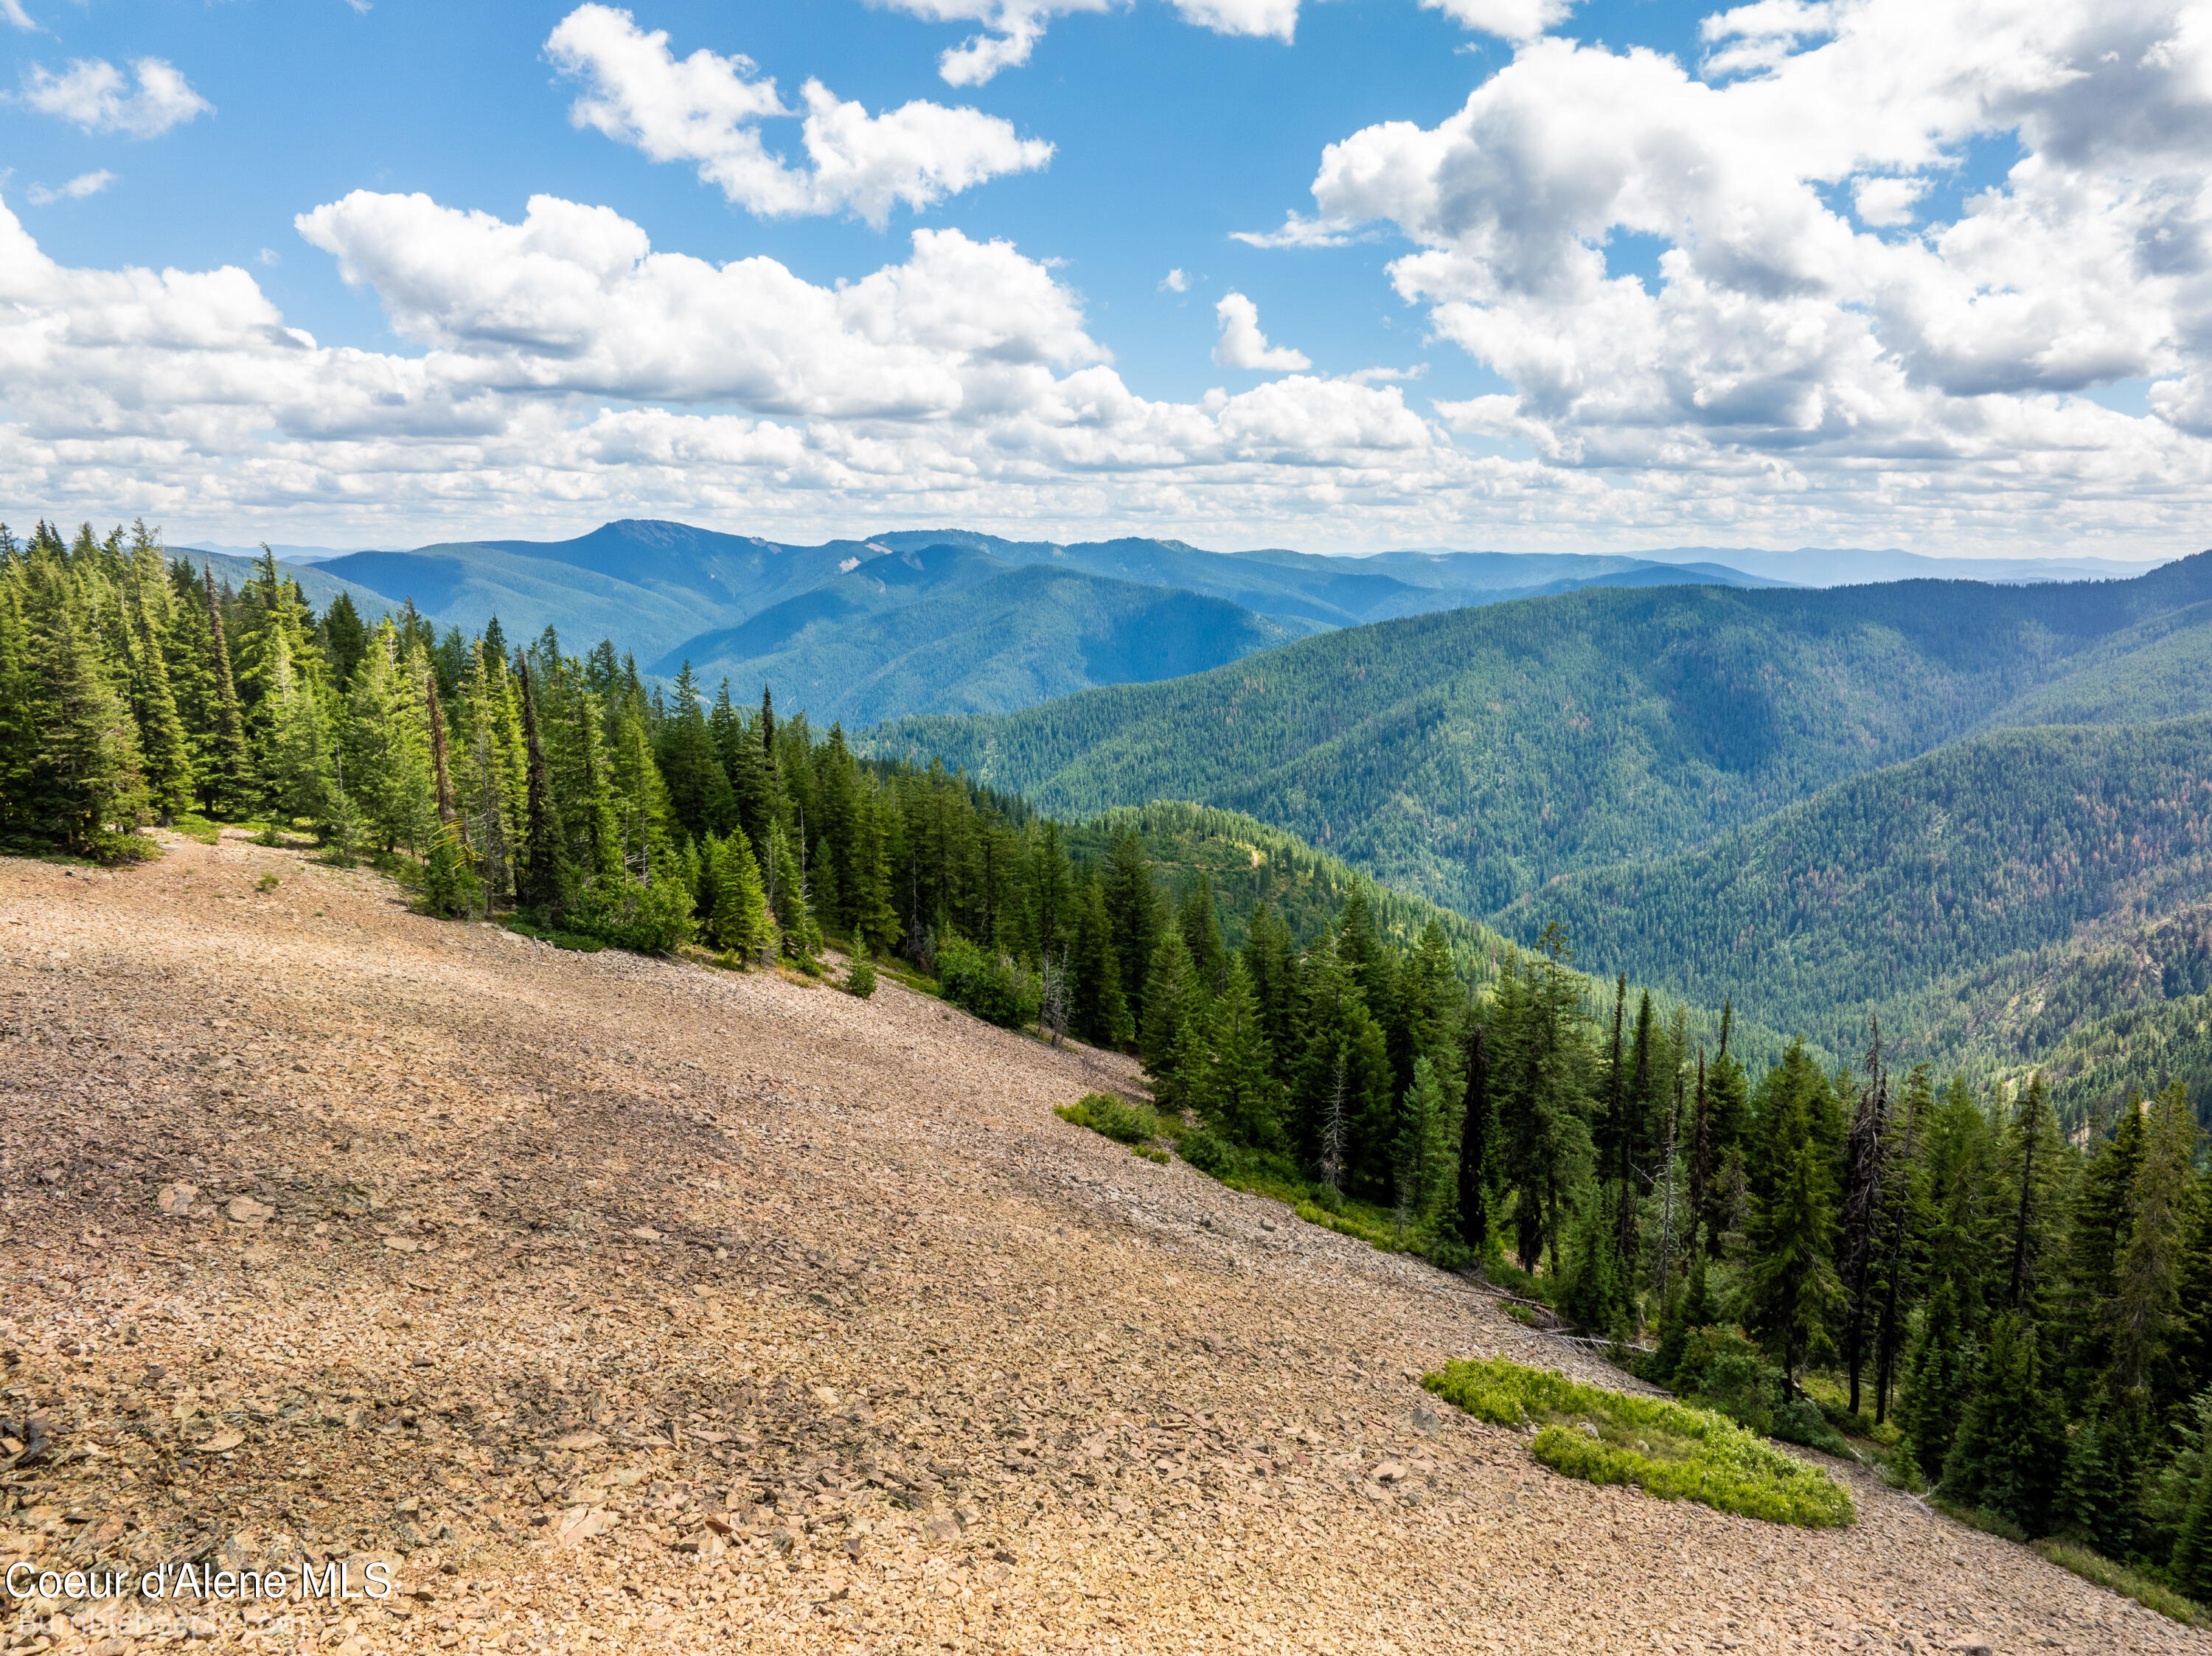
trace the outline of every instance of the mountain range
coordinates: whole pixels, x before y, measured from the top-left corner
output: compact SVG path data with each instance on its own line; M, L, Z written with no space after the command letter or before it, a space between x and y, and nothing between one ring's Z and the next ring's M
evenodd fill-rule
M806 710L818 723L868 724L921 713L1005 712L1097 685L1152 682L1204 670L1316 633L1468 605L1597 586L1700 582L1750 587L1773 583L1720 565L1597 555L1406 552L1352 559L1277 550L1218 554L1174 541L1129 538L1089 543L1013 541L960 530L908 531L805 546L657 521L628 520L562 542L489 540L351 553L292 547L291 569L319 608L343 589L372 619L408 602L437 626L473 633L495 616L509 637L533 637L549 626L574 645L610 639L650 676L672 680L687 661L702 681L768 687L783 706ZM235 580L252 561L238 548L189 549Z
M1847 1054L1879 1016L1907 1054L2009 1074L2071 1042L2078 1099L2107 1102L2129 1044L2098 1028L2113 1018L2156 1021L2163 1065L2188 1066L2212 1105L2212 1043L2184 1004L2209 988L2194 961L2212 917L2212 553L2129 580L2011 585L1923 580L1825 590L1608 589L1426 616L1312 637L1190 679L1102 689L1005 716L903 719L873 734L876 752L938 757L1048 810L1078 816L1170 797L1249 814L1526 943L1560 920L1590 970L1662 982L1695 1001L1733 995L1746 1013Z

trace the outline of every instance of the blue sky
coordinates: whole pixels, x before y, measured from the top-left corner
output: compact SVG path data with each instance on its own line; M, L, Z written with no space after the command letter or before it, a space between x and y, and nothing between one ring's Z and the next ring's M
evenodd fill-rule
M240 273L319 356L270 367L194 337L193 373L270 378L265 416L197 411L188 393L157 419L136 392L83 389L137 362L144 385L190 377L163 327L73 381L76 414L42 413L23 374L10 379L0 482L15 509L155 512L190 533L358 543L656 513L781 532L945 519L1071 535L1133 529L1220 543L1541 545L1815 541L2156 555L2188 549L2207 476L2198 353L2212 306L2197 270L2148 270L2140 252L2055 273L2024 225L2076 247L2195 233L2194 211L2149 202L2145 177L2194 176L2203 47L2183 7L2021 6L2011 24L1941 3L1765 2L1717 28L1696 6L1521 0L1338 0L1297 7L1291 39L1199 27L1161 0L1045 18L1027 61L954 85L939 64L978 27L912 15L969 0L630 7L674 59L743 54L793 110L810 77L872 116L917 100L994 118L1053 154L869 222L848 211L756 211L678 161L570 118L590 80L548 46L574 5L21 0L9 49L5 203L57 273L26 302L65 318L129 270ZM826 294L915 258L916 228L1006 246L1062 310L950 355L877 319L961 388L947 401L878 408L803 363L682 384L549 368L486 318L531 294L404 291L428 246L469 213L517 227L538 195L617 214L664 252L719 266L764 257ZM2042 103L2017 93L2023 64L2174 58L2178 70L2104 94L2172 103L2164 136L2070 152L2063 76ZM52 88L88 64L111 65L125 94L143 60L166 64L204 107L185 117L98 117ZM446 217L331 221L312 246L295 221L321 208L420 194ZM649 466L606 458L609 412L626 415L691 458ZM1279 355L1244 367L1218 305L1242 294ZM1289 215L1330 221L1341 246L1252 246ZM767 148L805 166L797 118L760 123ZM376 422L317 413L363 397L419 415ZM1517 14L1550 25L1515 39L1467 24ZM246 338L257 325L233 282L221 306ZM1711 225L1738 217L1759 226L1723 249ZM1328 181L1332 144L1368 169ZM1893 74L1900 38L1932 61ZM667 319L720 337L715 312ZM542 470L554 432L578 458ZM1686 150L1728 157L1723 183ZM2084 323L2119 305L2148 320ZM472 481L426 490L440 468Z

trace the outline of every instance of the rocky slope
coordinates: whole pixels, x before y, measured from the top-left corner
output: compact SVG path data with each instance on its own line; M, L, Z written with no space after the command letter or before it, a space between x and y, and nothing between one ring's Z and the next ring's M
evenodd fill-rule
M0 1556L52 1570L204 1560L228 1569L389 1564L400 1590L384 1600L182 1606L216 1647L514 1650L1413 1651L2200 1649L2211 1641L1855 1477L1856 1527L1810 1534L1558 1478L1531 1461L1519 1435L1429 1408L1416 1376L1452 1356L1498 1352L1589 1373L1570 1349L1506 1319L1466 1285L1060 1122L1049 1107L1131 1077L1122 1061L994 1031L888 984L869 1003L770 975L551 950L492 930L416 918L378 877L231 840L112 876L0 860ZM176 1633L174 1604L61 1604L9 1602L9 1627L113 1656Z

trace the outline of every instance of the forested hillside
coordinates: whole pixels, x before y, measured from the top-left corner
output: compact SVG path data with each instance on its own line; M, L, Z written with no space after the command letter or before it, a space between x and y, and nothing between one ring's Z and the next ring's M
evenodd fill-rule
M1525 951L1402 898L1253 822L1194 806L1152 807L1073 829L941 768L856 757L842 737L680 679L672 695L648 689L609 645L571 656L550 631L517 648L493 625L470 640L406 611L369 628L343 596L319 616L272 559L235 591L138 535L64 540L43 524L22 547L0 529L0 848L125 860L152 850L137 831L148 818L254 820L270 841L312 837L334 861L380 856L433 913L495 918L574 948L613 944L825 978L824 943L850 950L841 987L868 994L878 958L931 974L936 993L994 1023L1136 1051L1152 1104L1095 1095L1065 1112L1139 1149L1295 1199L1297 1214L1456 1268L1477 1264L1602 1334L1658 1333L1644 1372L1763 1430L1832 1447L1837 1424L1888 1444L1893 1476L2036 1534L2062 1530L2191 1593L2212 1590L2212 1208L2185 1088L2062 1126L2045 1079L1982 1093L1896 1064L1870 1029L1863 1060L1829 1066L1802 1046L1752 1055L1732 1021L1577 974L1569 933L1547 924ZM2064 916L2076 885L2099 901L2190 864L2205 806L2196 722L2141 732L2039 732L1973 745L1943 762L2085 795L2078 812L1965 824L1946 913L2051 887L2020 913ZM2158 1028L2085 1028L2075 1076L2176 1040L2201 996L2175 998ZM1883 835L1929 830L1876 778L1863 843L1911 872ZM2164 947L2174 983L2195 986L2204 967L2201 932ZM1683 947L1721 989L1721 944ZM1649 901L1677 931L1675 888L1660 884ZM2029 868L2009 841L2025 834L2048 854ZM1907 899L1915 884L1874 881L1873 897Z
M1677 853L1853 776L1912 758L1966 734L2130 627L2212 597L2212 555L2198 555L2133 581L2018 587L1929 581L1819 591L1678 588L1597 591L1431 616L1322 635L1188 680L1097 691L1005 717L902 720L872 738L872 751L944 761L1061 813L1180 797L1247 812L1333 851L1388 882L1472 914L1492 913L1562 872Z
M1692 999L1733 992L1746 1012L1844 1049L1875 1012L1901 1034L1899 1051L1954 1065L1973 1054L2028 1065L2082 1020L2132 1003L2141 981L2050 1018L2028 1021L2000 1054L1994 1016L1980 1029L1950 1015L1953 1008L1984 1008L1999 982L2002 1005L2019 998L2002 962L2063 957L2100 920L2133 926L2212 898L2212 719L2202 717L2142 726L2038 728L1976 737L1837 786L1689 854L1565 875L1510 905L1499 917L1500 928L1528 943L1556 920L1599 966L1677 986ZM2185 967L2172 980L2184 994L2205 988Z
M887 578L908 574L906 561L951 549L940 547L867 562L830 584L776 605L738 626L696 635L651 665L651 674L672 678L689 664L701 677L766 684L781 701L818 722L869 725L908 710L992 713L1024 707L1096 685L1149 681L1204 670L1304 634L1218 598L1041 566L1013 567L975 553L973 578L922 583Z

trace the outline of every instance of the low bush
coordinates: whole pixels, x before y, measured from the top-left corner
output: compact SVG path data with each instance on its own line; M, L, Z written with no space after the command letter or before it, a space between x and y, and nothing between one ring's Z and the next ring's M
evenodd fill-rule
M877 986L877 974L873 961L866 952L860 952L852 956L843 986L852 995L864 999L872 996Z
M1146 1154L1156 1140L1165 1139L1171 1142L1188 1135L1189 1131L1182 1122L1141 1104L1134 1104L1111 1094L1094 1091L1072 1105L1055 1107L1055 1113L1074 1125L1084 1126ZM1156 1153L1153 1159L1164 1159L1164 1153Z
M933 961L943 998L982 1019L1002 1027L1018 1028L1034 1021L1040 1004L1036 982L1030 974L1018 972L1012 961L1004 955L987 951L948 931L938 943Z
M1775 1409L1768 1435L1843 1458L1852 1455L1848 1445L1816 1403L1800 1392Z
M1735 1327L1711 1326L1691 1331L1685 1342L1683 1355L1672 1380L1673 1389L1686 1400L1723 1415L1753 1431L1765 1435L1771 1430L1780 1390L1780 1374L1742 1331Z
M1184 1135L1176 1148L1183 1160L1200 1171L1215 1178L1221 1178L1232 1168L1235 1158L1228 1145L1212 1133L1201 1131Z
M1456 1273L1469 1270L1475 1264L1476 1255L1456 1235L1439 1234L1430 1245L1426 1256L1431 1263L1442 1270Z
M1812 1528L1840 1526L1855 1521L1850 1493L1826 1473L1784 1453L1719 1413L1679 1402L1616 1393L1501 1359L1455 1362L1423 1379L1425 1388L1482 1420L1505 1426L1538 1425L1531 1452L1553 1470L1594 1482L1626 1483L1662 1498L1694 1500L1720 1510Z

